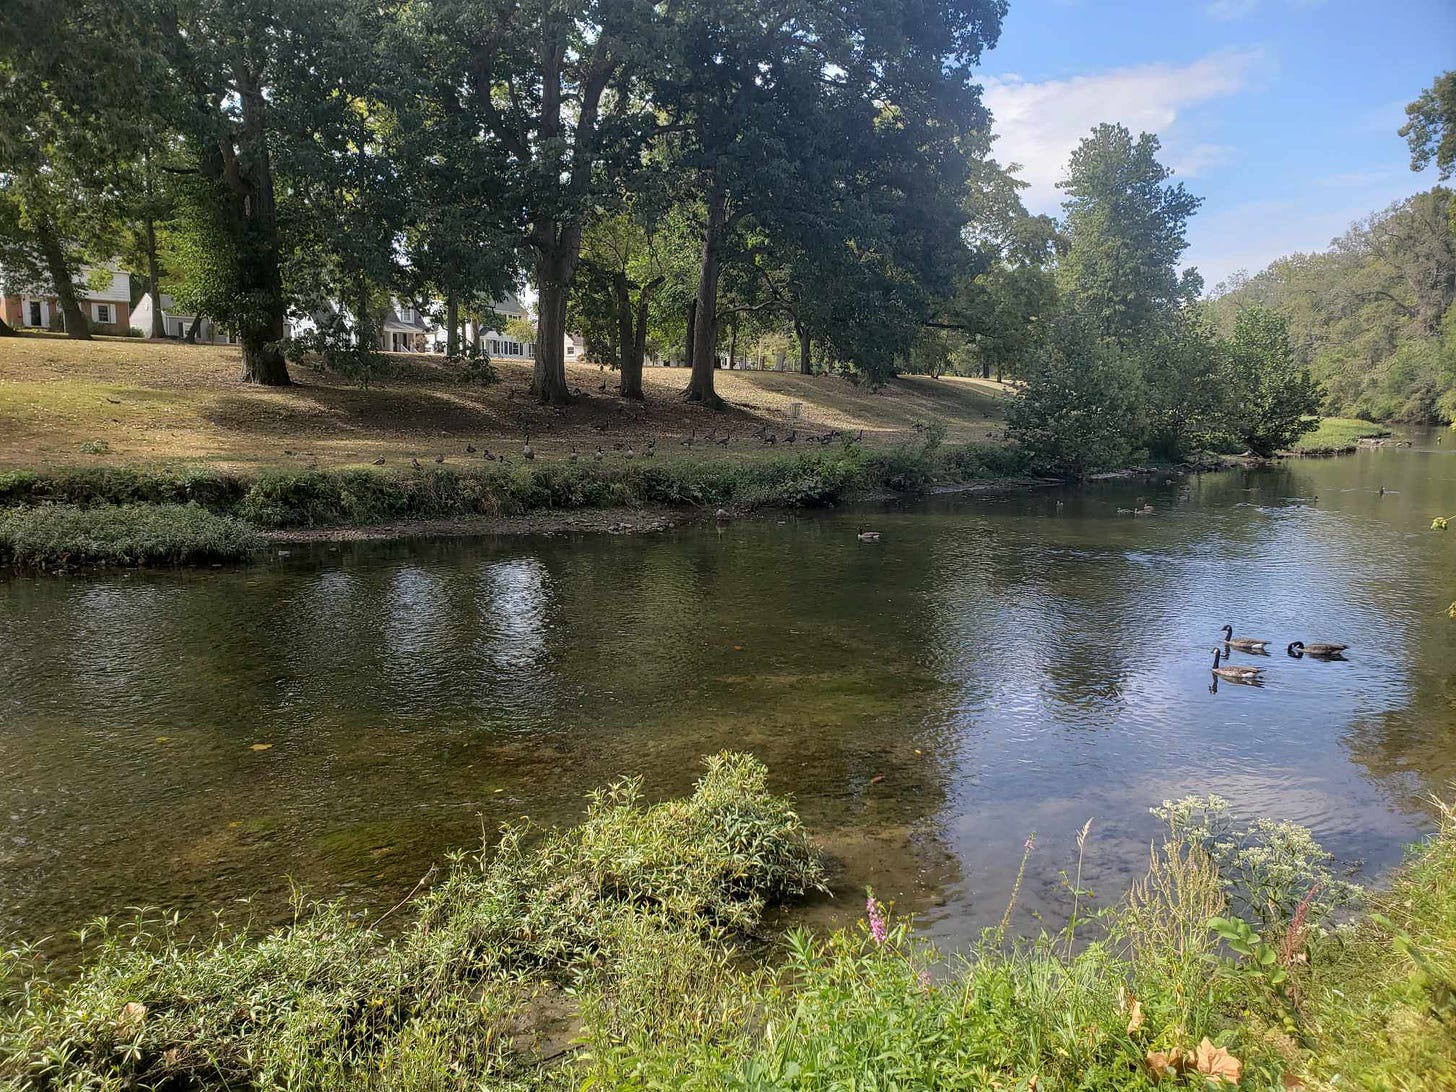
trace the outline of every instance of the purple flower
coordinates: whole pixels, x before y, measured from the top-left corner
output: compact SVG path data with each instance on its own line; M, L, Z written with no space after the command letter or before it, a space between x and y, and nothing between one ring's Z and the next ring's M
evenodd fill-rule
M883 946L886 941L888 932L885 919L871 891L867 896L866 909L871 934L877 944Z

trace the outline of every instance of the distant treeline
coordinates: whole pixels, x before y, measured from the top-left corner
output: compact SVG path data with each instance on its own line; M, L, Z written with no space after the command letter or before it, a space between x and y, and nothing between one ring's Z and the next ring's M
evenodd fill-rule
M1231 329L1239 312L1255 304L1278 313L1287 321L1296 358L1322 384L1325 413L1402 422L1449 422L1456 418L1456 226L1452 190L1436 186L1359 221L1322 253L1294 255L1279 259L1253 277L1241 273L1219 288L1212 306L1219 326Z

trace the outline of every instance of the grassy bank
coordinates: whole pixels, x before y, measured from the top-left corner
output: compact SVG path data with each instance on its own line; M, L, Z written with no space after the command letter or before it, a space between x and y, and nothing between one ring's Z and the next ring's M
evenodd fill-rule
M1389 436L1391 432L1390 428L1378 423L1350 418L1322 417L1317 429L1300 437L1290 448L1293 453L1303 455L1333 455L1354 451L1359 440L1370 438Z
M1076 916L1060 932L1013 943L996 931L947 964L871 898L860 926L819 936L798 931L765 946L758 937L767 905L821 888L824 874L788 802L766 792L764 768L745 756L719 755L690 799L647 807L631 781L594 796L583 825L564 832L507 831L494 853L451 860L432 886L395 909L396 931L350 917L342 906L301 906L296 924L272 933L184 944L167 917L101 925L86 939L90 957L78 978L50 981L24 949L6 953L0 1007L0 1077L18 1089L551 1088L848 1089L867 1088L1139 1089L1169 1087L1450 1089L1456 1071L1456 816L1446 810L1439 830L1383 893L1338 926L1333 915L1361 896L1329 872L1329 859L1298 826L1237 822L1216 798L1164 806L1169 834L1125 899L1103 914Z
M39 566L101 561L122 564L233 560L260 541L250 531L378 524L392 521L468 519L576 509L676 507L751 509L760 507L817 508L871 491L920 492L937 480L982 480L1014 476L1025 471L1019 452L1000 445L970 445L944 450L934 429L915 443L873 450L849 443L740 462L677 457L477 465L467 468L436 466L408 471L286 469L246 475L207 469L64 468L49 472L22 470L0 473L0 561Z
M40 568L103 564L126 565L188 565L244 561L263 545L262 538L251 524L233 517L218 515L195 504L132 504L86 508L71 504L48 505L0 510L0 564Z
M482 387L434 354L387 354L387 370L367 387L308 367L294 367L291 388L265 388L240 384L238 348L103 338L83 343L49 335L0 339L0 470L186 463L252 474L264 469L369 467L379 458L390 468L408 467L413 457L430 466L438 455L456 468L481 463L467 448L518 456L526 431L541 461L564 460L574 447L587 456L601 445L609 459L630 444L638 453L654 438L664 455L687 439L693 456L733 463L776 455L753 434L761 429L796 443L834 430L857 435L872 449L917 440L917 425L939 420L952 444L985 441L1000 430L1004 386L980 380L907 376L875 392L839 376L807 377L786 372L719 371L715 381L729 408L719 413L682 402L687 375L683 369L647 368L644 404L623 400L614 391L617 376L589 364L570 362L567 378L579 395L569 407L541 407L528 395L532 369L526 364L499 362L500 383Z

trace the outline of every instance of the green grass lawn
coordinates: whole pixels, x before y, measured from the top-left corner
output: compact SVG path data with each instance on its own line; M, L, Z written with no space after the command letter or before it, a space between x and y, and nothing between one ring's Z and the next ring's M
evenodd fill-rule
M1319 419L1319 427L1315 430L1305 434L1290 447L1291 452L1308 455L1335 454L1353 450L1358 440L1363 439L1389 436L1392 432L1387 426L1374 422L1348 418L1324 417Z

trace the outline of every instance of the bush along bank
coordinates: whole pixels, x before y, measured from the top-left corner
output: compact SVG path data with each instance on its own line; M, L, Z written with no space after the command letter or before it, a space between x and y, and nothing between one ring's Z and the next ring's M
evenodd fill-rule
M399 475L369 470L268 470L250 477L192 468L176 471L118 468L81 468L43 474L27 471L0 472L0 561L48 567L85 560L130 564L162 560L161 554L118 549L109 556L102 547L105 537L84 535L88 518L112 526L141 518L145 508L155 509L147 527L155 534L166 521L174 522L177 538L205 531L214 538L218 527L206 527L196 514L200 510L267 531L408 521L513 516L542 511L609 507L818 508L871 492L922 493L939 480L983 480L1024 475L1025 462L1018 450L979 444L943 451L936 434L921 443L872 452L856 445L752 460L645 459L598 462L592 460L462 468L434 466ZM170 559L178 563L219 559L201 538L194 557L181 550ZM53 529L51 537L17 535L31 524ZM109 516L82 517L77 510L100 512L110 507L122 510ZM63 506L65 514L38 515L49 506Z
M1218 798L1165 804L1166 836L1125 898L1103 912L1089 912L1090 894L1070 880L1073 915L1061 932L1015 941L1006 936L1016 894L1000 926L950 962L941 958L870 894L859 925L822 935L798 930L768 945L752 940L770 903L824 888L824 872L788 802L767 792L764 768L748 756L716 755L690 799L647 807L634 780L594 795L582 825L560 833L508 828L493 853L452 859L433 888L395 908L405 927L391 938L336 905L300 908L296 924L262 936L179 942L174 919L156 916L93 931L84 969L68 983L43 978L27 950L6 952L0 969L0 1080L18 1089L569 1088L825 1090L853 1088L1152 1089L1451 1089L1456 1066L1456 818L1443 808L1439 831L1396 876L1393 886L1341 926L1332 921L1364 896L1338 878L1307 830L1287 823L1236 821ZM528 1031L545 998L565 1003L575 1016L575 1041L544 1054ZM1084 827L1077 852L1095 853L1096 833Z

